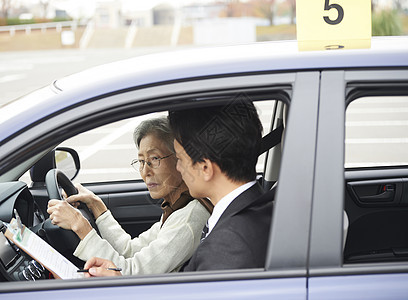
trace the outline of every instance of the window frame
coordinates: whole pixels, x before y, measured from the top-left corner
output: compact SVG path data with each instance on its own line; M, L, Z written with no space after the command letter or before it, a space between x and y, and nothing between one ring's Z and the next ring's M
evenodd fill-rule
M343 253L342 249L343 233L343 212L344 206L345 172L350 176L351 172L344 169L344 153L345 113L347 104L357 98L370 95L388 95L389 91L394 90L392 94L407 95L408 87L408 69L384 68L366 69L332 70L322 72L322 76L319 106L319 130L317 142L317 155L314 188L313 205L311 229L311 241L309 259L309 273L311 277L342 275L349 275L383 273L393 273L408 272L408 262L388 263L367 263L355 265L343 265Z

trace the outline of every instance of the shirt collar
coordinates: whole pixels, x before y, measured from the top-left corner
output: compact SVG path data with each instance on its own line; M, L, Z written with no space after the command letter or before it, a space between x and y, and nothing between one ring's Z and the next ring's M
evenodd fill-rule
M222 198L220 200L214 207L214 208L213 212L208 220L208 225L209 229L208 232L206 236L208 236L220 218L223 213L232 202L235 199L241 194L255 184L256 184L256 181L251 181L240 186Z

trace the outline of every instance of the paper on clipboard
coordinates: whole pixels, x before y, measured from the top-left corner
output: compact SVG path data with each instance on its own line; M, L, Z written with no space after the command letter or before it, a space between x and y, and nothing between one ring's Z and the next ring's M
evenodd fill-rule
M62 279L68 279L83 278L85 274L77 273L78 268L56 250L46 242L30 230L24 226L20 233L15 231L9 227L6 231L5 236L14 242L17 246L28 254L34 259L40 263L53 274L55 278Z

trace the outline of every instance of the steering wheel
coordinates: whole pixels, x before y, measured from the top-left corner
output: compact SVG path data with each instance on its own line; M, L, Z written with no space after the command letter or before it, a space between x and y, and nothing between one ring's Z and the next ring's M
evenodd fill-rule
M62 254L72 254L80 241L79 237L72 231L64 229L51 223L51 219L49 217L43 224L42 228L45 232L45 235L49 243ZM46 175L45 182L48 194L50 199L57 199L64 200L59 188L60 185L69 197L70 196L79 193L70 179L59 169L50 169ZM97 229L92 213L85 204L81 203L78 209L82 214L90 223L93 228Z

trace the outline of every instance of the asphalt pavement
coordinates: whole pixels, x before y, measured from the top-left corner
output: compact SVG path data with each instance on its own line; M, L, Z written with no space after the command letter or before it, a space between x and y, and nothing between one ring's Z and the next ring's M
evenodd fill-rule
M60 78L83 70L91 67L106 63L151 53L165 51L170 51L176 49L175 47L139 47L141 48L125 49L116 48L104 49L89 49L83 50L75 49L71 49L40 51L26 51L0 52L0 105L4 104L37 89L47 85Z

